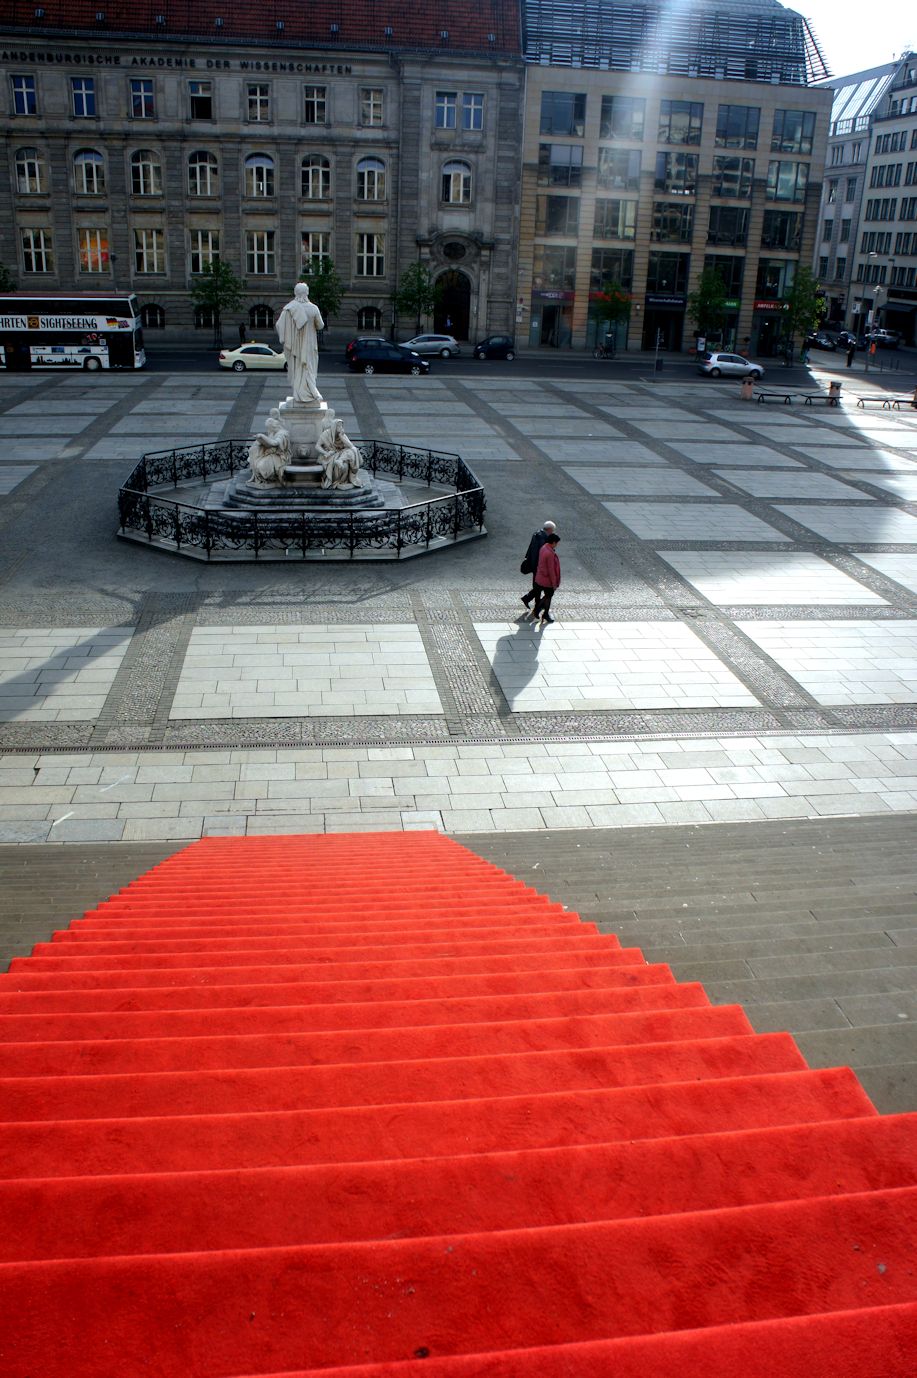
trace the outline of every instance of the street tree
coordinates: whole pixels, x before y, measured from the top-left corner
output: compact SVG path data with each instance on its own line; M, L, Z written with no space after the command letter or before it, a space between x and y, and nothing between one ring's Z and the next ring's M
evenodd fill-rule
M398 314L416 316L416 333L421 333L421 316L433 313L442 296L442 286L434 281L426 265L418 261L411 265L402 274L394 298L395 308Z
M826 300L816 277L808 267L800 266L797 270L792 286L782 299L783 321L783 331L788 357L792 358L797 336L801 336L803 340L816 329L826 312Z
M617 279L604 282L600 294L591 303L592 314L598 323L605 326L605 335L609 333L609 327L614 326L619 322L628 322L631 311L631 298Z
M191 286L191 296L195 305L210 310L212 314L214 347L221 347L223 343L222 330L222 321L224 313L237 310L242 306L244 285L229 264L214 258L193 280Z
M687 301L687 313L694 322L699 335L705 337L719 337L726 318L727 287L721 275L715 268L705 268L698 282L697 290L689 295Z
M318 308L326 325L331 317L339 312L344 292L344 285L336 270L333 260L319 256L313 256L303 271L302 280L308 284L310 299Z

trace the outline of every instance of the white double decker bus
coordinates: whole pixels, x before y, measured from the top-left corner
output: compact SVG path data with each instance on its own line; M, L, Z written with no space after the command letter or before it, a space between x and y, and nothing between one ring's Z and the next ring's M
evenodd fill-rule
M96 371L103 369L138 369L146 362L138 300L135 295L44 293L0 293L0 365L10 371L50 367Z

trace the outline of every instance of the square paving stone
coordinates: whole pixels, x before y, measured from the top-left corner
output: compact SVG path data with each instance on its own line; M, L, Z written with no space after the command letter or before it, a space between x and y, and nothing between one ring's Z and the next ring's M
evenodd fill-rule
M738 506L726 503L708 506L700 504L670 503L662 501L656 503L631 503L603 502L609 512L641 538L650 539L703 541L783 541L788 539L780 532Z
M822 705L908 703L917 702L917 621L856 621L844 619L835 622L810 620L790 622L738 622L738 627Z
M22 465L0 464L0 496L10 493L34 471L37 466L33 465Z
M586 468L564 465L564 471L582 487L592 494L666 496L674 495L697 496L715 496L713 490L679 469L669 466L635 468L626 466Z
M768 473L755 471L737 474L721 473L720 476L752 495L762 497L834 498L852 500L873 501L870 497L842 482L825 475L801 472Z
M672 440L671 447L693 462L700 464L738 466L762 466L786 468L799 468L799 462L785 456L768 446L736 442L711 444L692 442L680 443Z
M858 470L896 470L907 473L914 473L914 461L884 450L865 446L836 448L829 445L824 447L799 446L800 451L809 457L833 468L842 468L854 472Z
M659 552L661 557L712 602L720 605L739 604L753 605L872 604L885 605L885 600L829 563L812 554L751 552L667 552ZM915 575L917 579L917 556L915 556Z
M896 554L871 553L854 551L853 553L863 562L917 594L917 554L900 553Z
M917 519L909 514L878 504L845 508L777 504L776 509L809 529L830 540L842 542L891 543L917 544Z

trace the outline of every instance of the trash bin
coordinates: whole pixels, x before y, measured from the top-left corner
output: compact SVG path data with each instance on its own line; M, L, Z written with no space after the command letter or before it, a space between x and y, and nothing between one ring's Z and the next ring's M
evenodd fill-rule
M654 373L658 374L662 373L664 360L660 358L656 358L654 365Z
M741 396L742 400L753 401L754 379L750 376L743 379L741 386Z
M829 403L836 406L839 405L842 385L841 381L836 380L829 382Z

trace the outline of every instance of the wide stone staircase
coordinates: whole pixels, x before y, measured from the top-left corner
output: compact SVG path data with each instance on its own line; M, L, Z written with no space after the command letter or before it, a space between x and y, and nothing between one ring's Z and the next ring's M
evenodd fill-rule
M143 1373L162 1378L548 1377L713 1378L913 1378L917 1338L917 1114L879 1115L849 1067L813 1067L789 1033L756 1031L729 989L741 987L749 1011L788 1008L882 996L901 1003L914 868L906 819L884 827L835 824L474 838L473 851L435 833L205 839L153 865L150 849L22 849L0 862L13 881L15 941L33 946L0 981L0 1372L13 1378L115 1378ZM34 933L42 897L67 910L105 879L84 917ZM851 1037L852 1022L805 1034ZM724 1003L712 1004L699 977L706 972ZM786 985L814 979L823 962L825 987ZM885 1085L906 1086L903 1062Z

